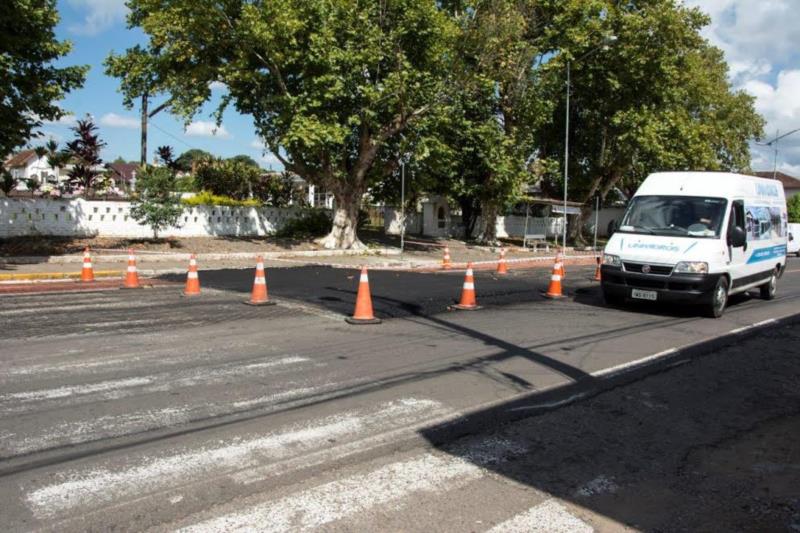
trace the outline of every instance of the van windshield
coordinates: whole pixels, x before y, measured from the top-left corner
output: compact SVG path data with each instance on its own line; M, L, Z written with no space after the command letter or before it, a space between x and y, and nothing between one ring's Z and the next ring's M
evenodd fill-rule
M670 236L705 238L719 238L722 222L726 211L727 199L715 198L680 196L634 196L619 227L620 232Z

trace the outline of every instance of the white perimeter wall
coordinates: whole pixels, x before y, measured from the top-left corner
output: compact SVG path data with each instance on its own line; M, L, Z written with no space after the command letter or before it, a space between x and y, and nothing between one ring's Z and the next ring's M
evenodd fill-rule
M42 235L65 236L104 236L134 238L152 237L152 231L149 227L138 224L130 215L131 202L107 201L88 201L81 199L64 200L0 198L0 237ZM264 236L275 232L288 220L302 215L303 210L298 208L202 206L187 207L179 220L178 226L160 231L159 236L189 237L198 236Z

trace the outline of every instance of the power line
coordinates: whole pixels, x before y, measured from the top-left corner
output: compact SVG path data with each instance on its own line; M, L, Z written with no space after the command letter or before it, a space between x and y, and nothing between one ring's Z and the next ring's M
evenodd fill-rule
M183 144L191 149L199 149L198 147L190 145L190 144L178 137L160 127L155 123L152 120L148 123L166 135Z

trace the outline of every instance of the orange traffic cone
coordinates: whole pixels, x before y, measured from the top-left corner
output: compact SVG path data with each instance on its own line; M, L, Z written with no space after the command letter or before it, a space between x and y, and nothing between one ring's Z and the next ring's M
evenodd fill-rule
M496 273L502 275L508 273L507 263L505 257L506 252L504 248L500 248L500 255L497 266Z
M275 305L275 302L269 300L263 262L263 259L260 255L257 259L257 263L254 283L250 300L244 301L244 304L258 306Z
M378 324L382 321L375 317L373 313L371 294L369 285L368 272L366 267L362 267L355 308L353 316L345 319L348 323L356 325L365 324Z
M459 310L475 310L480 309L476 302L476 297L472 262L468 263L463 286L461 298L459 304L451 305L449 308Z
M597 264L594 279L594 281L598 281L598 282L602 280L601 273L601 262L602 264L601 256L597 256L596 258L596 262Z
M452 265L451 264L451 260L450 256L449 247L445 246L444 250L444 254L442 264L442 268L446 269L450 269Z
M134 289L141 288L139 281L136 263L136 259L133 250L129 249L128 265L125 279L122 288L127 289Z
M90 255L89 249L87 246L84 251L82 271L81 272L81 282L94 282L94 275L92 261Z
M194 296L200 294L200 286L197 266L196 255L192 253L190 257L189 269L187 275L187 279L184 294L186 296Z
M565 298L562 291L562 278L560 271L561 266L559 264L557 259L554 264L551 276L551 280L547 291L544 295L546 298L555 299Z

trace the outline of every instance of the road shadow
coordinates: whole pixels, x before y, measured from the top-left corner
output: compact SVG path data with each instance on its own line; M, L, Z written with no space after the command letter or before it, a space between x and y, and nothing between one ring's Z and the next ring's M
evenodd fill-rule
M800 428L800 392L795 385L800 377L800 357L789 357L800 338L797 316L792 323L729 346L718 355L707 353L712 346L664 358L650 367L607 378L578 382L545 393L537 393L470 414L457 422L431 427L420 433L441 451L489 470L502 477L610 519L620 530L622 526L649 531L785 531L800 523L800 513L797 432ZM496 461L477 460L468 443L501 442L519 450ZM496 428L494 433L477 434L488 426ZM454 443L452 439L465 436L468 440Z

